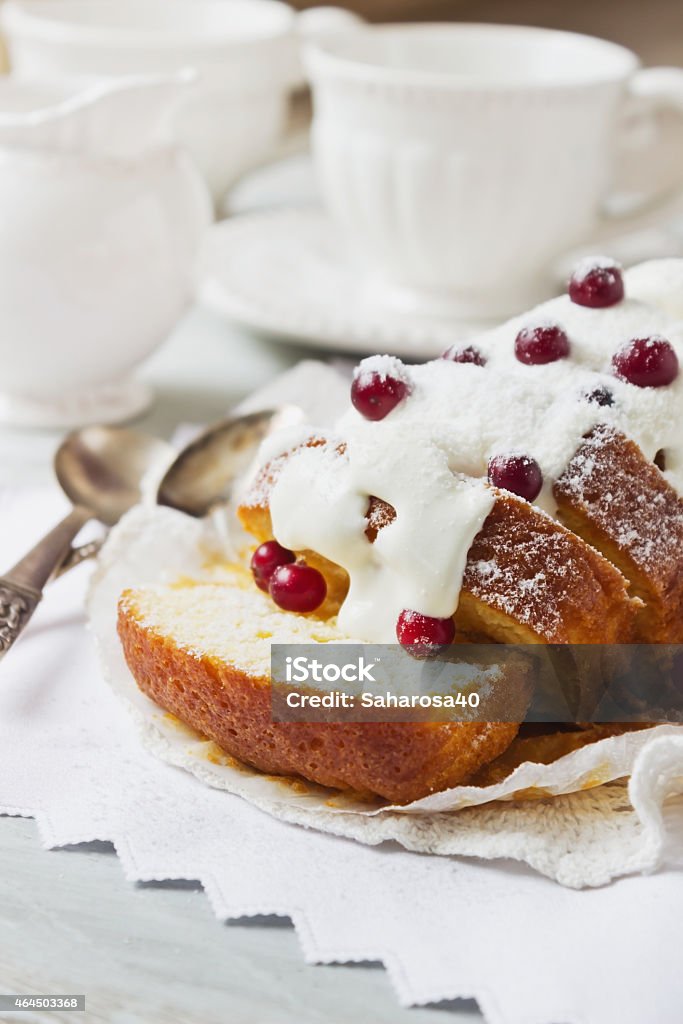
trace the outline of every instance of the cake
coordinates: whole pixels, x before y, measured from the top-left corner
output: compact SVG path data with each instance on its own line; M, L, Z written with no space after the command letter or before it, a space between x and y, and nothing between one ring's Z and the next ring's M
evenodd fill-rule
M474 777L512 743L520 722L272 722L269 700L269 650L272 642L398 643L421 658L457 642L552 645L675 643L683 638L683 391L677 363L683 350L683 260L655 261L623 274L615 262L602 258L579 265L565 294L423 365L409 366L387 354L363 360L353 376L350 408L332 427L298 426L281 430L262 445L260 468L237 513L254 542L250 576L237 569L223 585L148 589L126 593L120 601L119 628L128 664L143 692L238 759L269 773L302 776L310 781L405 802ZM576 717L595 706L601 681L582 678L573 697ZM227 640L216 642L217 620Z
M227 569L221 584L191 586L156 586L122 594L119 610L119 631L126 658L141 690L156 703L239 760L270 774L303 777L326 786L404 804L427 793L451 787L489 762L508 747L519 729L515 723L459 722L341 722L330 724L315 722L272 722L270 683L270 643L329 643L345 639L333 622L278 611L267 596L256 588L242 568Z

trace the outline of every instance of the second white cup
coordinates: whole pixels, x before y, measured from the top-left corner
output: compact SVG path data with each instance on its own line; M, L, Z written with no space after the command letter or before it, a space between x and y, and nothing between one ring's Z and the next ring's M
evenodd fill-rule
M563 254L600 232L618 150L626 101L631 97L651 114L660 103L683 110L683 70L675 69L639 70L639 59L629 50L596 38L542 29L491 25L443 24L369 28L310 49L306 58L316 101L313 134L316 163L326 203L348 242L354 259L390 291L393 299L419 311L474 317L505 316L540 300L547 293L549 266Z

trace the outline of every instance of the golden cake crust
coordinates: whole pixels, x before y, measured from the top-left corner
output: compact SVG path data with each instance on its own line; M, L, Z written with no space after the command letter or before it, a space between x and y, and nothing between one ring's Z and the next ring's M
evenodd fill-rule
M615 564L630 582L633 593L643 600L637 619L637 638L644 642L683 642L683 502L655 464L648 462L637 445L622 434L607 427L598 427L589 434L554 487L554 494L562 520Z
M172 638L147 621L137 605L135 592L127 591L119 603L118 630L128 665L140 689L159 705L233 756L265 773L303 777L324 786L378 796L402 804L459 784L506 749L519 731L516 723L424 722L362 723L272 722L270 680L253 675L221 658L184 649Z
M534 642L538 640L558 644L606 644L629 642L632 638L637 603L629 598L623 577L605 558L571 532L531 505L510 495L498 492L493 509L470 548L456 620L475 616L484 630L494 617L500 621L495 638L517 642ZM510 631L506 637L504 622Z
M470 549L455 619L458 638L514 643L581 644L631 643L636 638L673 641L681 638L683 530L682 502L656 467L649 464L636 445L623 436L600 428L587 437L554 490L560 514L571 530L517 497L496 489L493 507ZM519 727L516 723L432 722L273 722L268 673L250 672L228 658L182 646L171 629L160 629L140 612L134 591L125 593L120 601L118 627L127 662L141 690L159 705L241 761L271 775L303 777L320 785L405 803L476 778L513 743ZM243 526L260 542L273 537L268 496L284 456L265 467L238 511ZM330 619L340 607L349 586L345 570L309 550L299 554L326 575L328 599L310 618ZM394 508L377 498L369 499L366 534L370 543L395 518ZM600 694L584 692L574 694L577 707L587 709ZM629 597L623 572L632 582L636 597ZM344 446L337 447L338 458L345 458Z

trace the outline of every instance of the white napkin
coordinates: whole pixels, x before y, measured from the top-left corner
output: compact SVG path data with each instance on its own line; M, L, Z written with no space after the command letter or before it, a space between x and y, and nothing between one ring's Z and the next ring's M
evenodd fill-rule
M237 795L280 819L371 844L394 840L416 852L516 858L563 884L577 888L604 884L615 876L655 868L664 860L666 835L660 808L668 793L680 793L683 758L683 730L677 725L665 725L592 743L548 765L525 763L499 783L486 787L461 785L400 807L377 807L302 781L297 787L283 786L276 779L243 765L215 758L215 746L188 728L181 728L139 690L125 662L116 629L117 607L122 590L189 577L202 578L203 551L216 542L211 523L202 523L173 510L150 504L133 509L112 532L103 550L88 594L89 619L101 658L104 674L112 689L130 711L142 743L160 759L191 772L204 783ZM552 801L552 829L548 829L547 807L527 798L540 792L564 797ZM621 780L630 773L630 805ZM613 783L595 788L598 780Z
M605 887L578 892L563 888L519 864L416 855L389 844L372 847L282 823L232 795L206 787L190 775L159 762L142 748L126 713L102 681L81 611L88 569L83 566L51 586L26 635L0 666L0 813L34 815L47 848L99 839L113 841L128 879L199 878L219 919L262 914L288 915L294 921L307 962L383 960L403 1005L461 997L476 997L489 1024L679 1024L683 990L679 948L683 932L683 885L680 871L673 866L654 875L625 878ZM63 501L54 490L0 491L0 567L6 567L63 512ZM672 839L681 848L683 829L673 806L668 813ZM542 828L552 832L555 802L541 806ZM513 807L500 827L515 832Z

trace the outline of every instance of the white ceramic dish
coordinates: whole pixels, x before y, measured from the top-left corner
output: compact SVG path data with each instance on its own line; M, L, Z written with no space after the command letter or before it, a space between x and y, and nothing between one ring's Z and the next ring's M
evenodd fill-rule
M353 258L332 220L316 205L245 213L211 227L205 239L200 264L199 296L202 303L224 318L272 337L319 349L372 354L381 351L416 359L433 357L452 344L470 338L500 322L493 309L488 317L461 319L451 316L433 316L407 306L405 292L389 290ZM683 239L675 224L611 240L606 250L627 265L645 260L683 254ZM572 258L539 288L542 299L562 290ZM526 307L520 294L514 312L522 312Z
M345 245L329 218L316 207L295 209L291 208L242 215L212 226L206 238L200 263L200 301L219 315L270 336L321 349L367 353L387 351L398 355L429 358L440 353L451 344L491 327L496 320L455 321L451 318L424 316L387 303L386 292L378 293L371 280L347 258Z
M675 131L659 132L658 111L683 111L683 70L674 68L640 69L635 53L607 41L578 34L521 26L462 24L376 26L310 47L306 57L314 95L313 150L325 204L352 250L392 287L402 289L413 308L467 320L495 315L503 318L541 302L552 283L544 276L566 252L587 243L592 251L604 251L606 236L631 230L635 215L622 204L618 219L606 209L613 189L621 190L626 175L632 192L647 196L647 205L661 212L669 197L667 189L656 189L656 166L668 159L665 142Z

